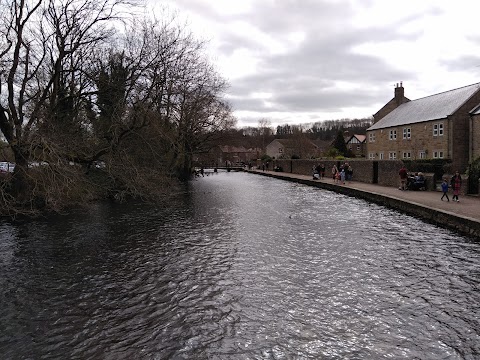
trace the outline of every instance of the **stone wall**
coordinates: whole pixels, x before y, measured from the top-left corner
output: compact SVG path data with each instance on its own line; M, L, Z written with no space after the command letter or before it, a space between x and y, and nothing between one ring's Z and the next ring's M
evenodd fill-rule
M378 184L384 186L399 186L400 182L399 175L399 171L403 165L403 162L399 160L389 160L387 161L378 161Z
M403 164L402 160L391 160L375 161L363 159L346 159L353 170L353 181L357 181L367 183L375 183L374 169L377 165L378 174L376 184L383 186L388 186L397 187L401 184L398 173ZM284 172L308 176L312 176L313 172L313 167L319 164L324 164L326 169L325 178L331 178L332 174L331 170L334 164L338 168L346 161L313 159L302 159L286 160L273 160L268 170L272 170L276 167L281 167ZM442 179L436 179L434 173L424 173L427 183L427 190L440 191L439 185ZM468 190L468 176L462 175L463 180L461 193L466 194ZM445 176L449 182L452 175L446 174Z
M285 172L303 175L312 175L312 171L313 167L319 164L324 164L326 169L325 175L328 179L332 177L332 169L335 164L339 168L346 161L314 159L303 160L274 160L274 166L278 166L282 168L284 172ZM348 159L346 160L353 170L353 180L368 183L373 183L374 178L373 161L362 159ZM396 171L397 174L399 167Z

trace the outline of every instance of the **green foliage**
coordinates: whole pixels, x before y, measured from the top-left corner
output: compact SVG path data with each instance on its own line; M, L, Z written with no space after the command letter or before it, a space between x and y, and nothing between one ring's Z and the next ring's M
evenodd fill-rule
M334 158L341 155L340 154L339 151L335 148L331 147L326 151L324 155L327 157Z
M479 192L480 167L480 157L474 159L469 165L467 172L469 183L469 193L478 194Z
M263 156L262 154L261 160L264 162L271 161L272 159L269 155L265 154Z
M345 157L341 155L339 155L334 158L337 160L345 160Z
M449 166L451 163L451 161L447 159L418 159L416 160L402 160L409 171L413 172L434 173L436 178L438 179L442 178L443 174L447 173L451 173Z
M337 149L340 154L346 156L348 152L348 151L344 138L344 133L342 129L340 129L339 131L338 129L337 135L333 143L333 147Z

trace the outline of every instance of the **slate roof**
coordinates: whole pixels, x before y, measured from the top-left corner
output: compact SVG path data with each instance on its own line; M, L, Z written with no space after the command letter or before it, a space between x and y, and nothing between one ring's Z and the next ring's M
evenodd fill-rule
M473 95L480 90L480 83L474 84L433 95L403 103L376 123L366 130L368 131L404 125L445 118L451 115Z
M349 138L348 139L346 142L347 143L351 141L354 137L361 143L363 143L366 139L366 135L363 135L355 134L353 135Z

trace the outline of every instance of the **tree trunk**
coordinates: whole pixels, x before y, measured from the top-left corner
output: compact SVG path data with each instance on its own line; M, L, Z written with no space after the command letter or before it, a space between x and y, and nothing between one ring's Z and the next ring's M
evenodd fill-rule
M11 186L12 196L16 199L18 203L25 203L31 201L32 185L29 175L28 177L28 162L27 158L24 153L16 147L11 147L14 153L15 161L15 167L11 181Z

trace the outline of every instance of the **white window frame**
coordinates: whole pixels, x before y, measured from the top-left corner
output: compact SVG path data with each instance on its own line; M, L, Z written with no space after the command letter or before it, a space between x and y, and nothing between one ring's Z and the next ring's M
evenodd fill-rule
M404 151L402 155L403 155L403 159L410 159L411 157L411 152L409 151Z
M420 150L419 153L419 159L426 159L426 151L424 150Z
M405 139L410 140L411 138L411 128L409 127L407 128L403 128L403 139Z
M444 152L442 151L434 151L433 154L433 158L436 159L443 159L444 157Z
M371 152L369 152L368 157L370 160L375 159L375 153Z
M379 158L380 160L384 160L384 153L382 152L379 153Z
M390 151L389 154L389 160L395 160L397 157L397 153L394 151Z
M397 138L397 131L395 130L390 130L389 135L389 140L396 140Z
M375 142L375 132L370 132L369 135L369 142Z
M433 136L435 137L439 136L443 136L444 134L444 125L442 121L441 123L437 123L433 124Z

